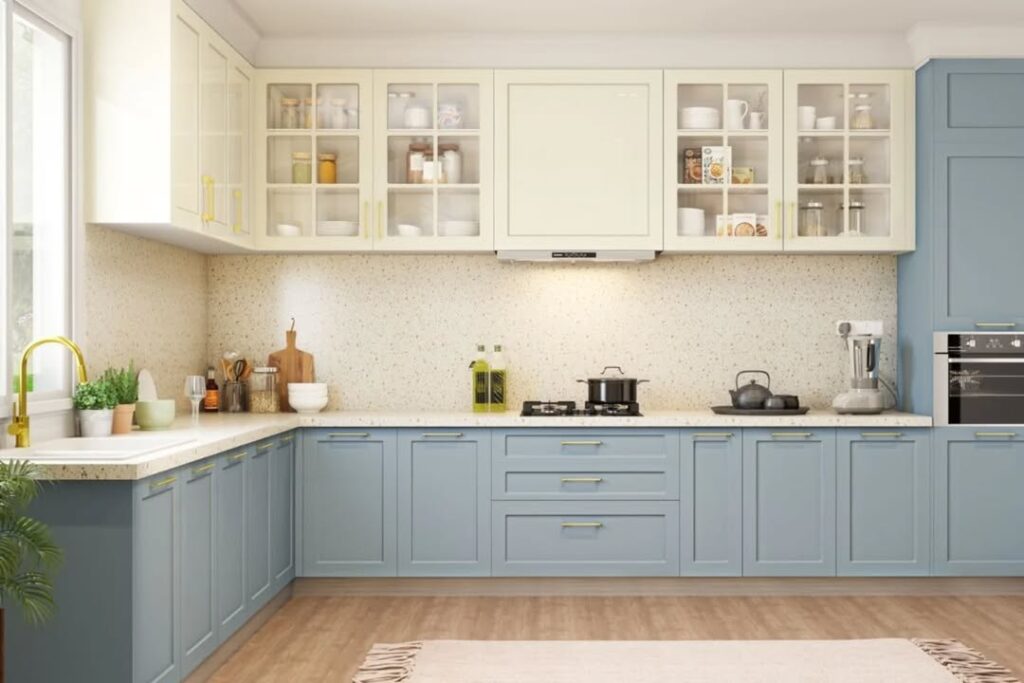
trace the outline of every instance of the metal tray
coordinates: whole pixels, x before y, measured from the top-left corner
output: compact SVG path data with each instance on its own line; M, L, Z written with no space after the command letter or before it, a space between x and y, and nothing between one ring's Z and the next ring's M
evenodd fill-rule
M810 409L807 405L793 409L777 409L773 410L765 409L741 409L737 408L731 406L712 406L711 409L715 414L739 416L789 416L806 414Z

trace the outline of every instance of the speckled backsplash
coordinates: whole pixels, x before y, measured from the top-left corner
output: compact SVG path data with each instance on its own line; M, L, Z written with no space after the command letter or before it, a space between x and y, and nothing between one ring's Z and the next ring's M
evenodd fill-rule
M662 256L650 264L500 264L493 255L310 255L209 257L209 361L229 348L260 359L284 345L284 332L292 315L297 319L298 347L315 354L317 379L331 384L329 409L467 410L470 397L469 365L476 342L504 344L510 361L510 406L527 399L585 399L587 388L574 382L611 364L623 366L629 375L652 380L640 388L641 404L648 409L686 409L726 402L737 370L762 367L771 373L773 390L799 394L806 404L824 406L845 386L845 353L833 325L839 318L884 319L887 337L883 350L882 375L891 379L895 372L896 258L892 256ZM165 327L167 336L178 333L173 322Z

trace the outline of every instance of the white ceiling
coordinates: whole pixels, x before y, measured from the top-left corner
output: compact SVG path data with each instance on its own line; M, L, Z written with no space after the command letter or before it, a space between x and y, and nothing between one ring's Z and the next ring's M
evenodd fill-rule
M1020 0L288 0L231 0L264 38L320 37L325 38L372 33L415 34L561 32L586 33L711 33L824 32L904 32L919 24L1024 25L1024 1Z

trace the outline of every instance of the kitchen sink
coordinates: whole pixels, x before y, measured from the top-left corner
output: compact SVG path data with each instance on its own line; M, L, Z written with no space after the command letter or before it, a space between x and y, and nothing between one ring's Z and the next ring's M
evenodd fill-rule
M136 458L163 449L182 445L194 441L195 437L179 435L143 435L123 435L107 437L67 438L52 441L32 450L31 459L42 459L47 458L77 460L114 460Z

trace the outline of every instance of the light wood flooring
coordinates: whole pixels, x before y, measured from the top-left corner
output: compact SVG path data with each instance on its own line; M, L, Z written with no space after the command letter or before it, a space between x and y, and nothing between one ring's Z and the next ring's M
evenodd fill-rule
M427 639L520 639L673 640L706 639L833 639L890 637L956 638L979 650L1024 678L1024 599L1022 582L959 584L932 582L889 583L899 594L879 595L881 583L846 583L848 595L836 595L838 583L723 582L613 582L551 584L520 582L477 584L450 580L442 582L376 584L369 582L297 584L294 596L224 663L210 680L216 682L347 682L372 643ZM523 595L532 584L542 596ZM623 595L635 583L639 596Z

